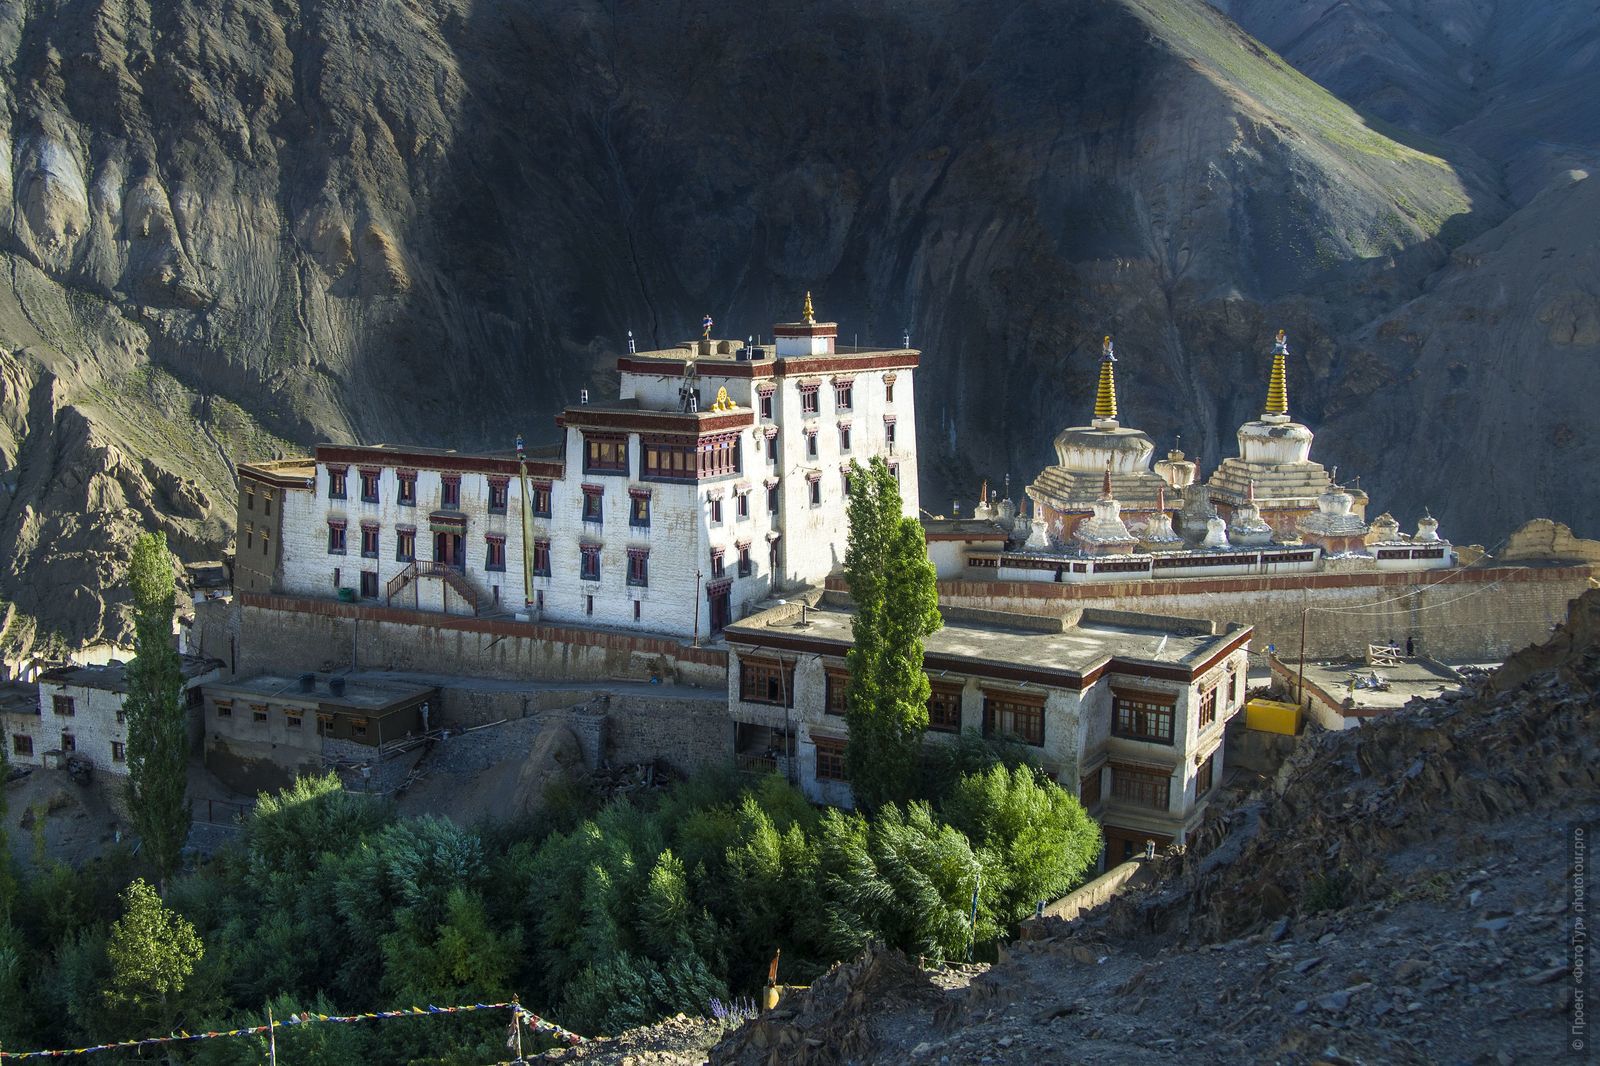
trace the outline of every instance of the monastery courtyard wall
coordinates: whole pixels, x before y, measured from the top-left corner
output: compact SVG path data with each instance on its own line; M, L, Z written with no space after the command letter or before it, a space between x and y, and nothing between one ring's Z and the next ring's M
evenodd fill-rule
M239 617L236 674L245 677L264 672L333 671L405 671L470 678L567 682L650 681L653 676L668 684L696 685L718 692L725 690L727 655L720 649L696 648L672 638L492 619L421 613L409 610L258 593L241 593L237 598Z
M1565 619L1568 601L1590 587L1591 568L1581 563L1535 566L1505 566L1410 572L1321 573L1278 577L1199 578L1084 584L949 579L938 583L941 604L1027 614L1056 613L1077 608L1120 610L1195 617L1256 626L1251 650L1258 653L1275 643L1280 657L1291 658L1299 654L1302 613L1311 608L1306 620L1307 656L1319 658L1364 656L1368 643L1415 638L1417 653L1455 662L1498 660L1549 635L1552 625Z

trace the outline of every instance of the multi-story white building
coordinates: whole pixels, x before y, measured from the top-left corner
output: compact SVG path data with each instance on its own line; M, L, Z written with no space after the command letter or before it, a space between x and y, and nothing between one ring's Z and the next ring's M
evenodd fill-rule
M22 699L10 701L3 708L11 762L24 765L52 766L72 755L108 772L126 775L127 726L123 706L128 692L127 666L119 661L104 665L55 667L41 674L32 706ZM185 655L180 657L192 745L200 739L200 686L219 678L222 664L215 660Z
M1008 615L946 608L944 627L926 639L924 664L930 683L928 743L941 743L966 730L1013 738L1035 751L1041 765L1102 824L1110 865L1154 842L1161 846L1181 842L1200 820L1208 795L1222 782L1226 723L1244 706L1251 627L1132 613L1081 611L1057 617ZM853 614L843 602L803 610L797 603L773 608L728 627L728 696L737 756L744 767L785 771L813 801L845 806L853 802L845 778L847 654L852 644Z
M840 566L847 533L848 465L881 456L900 477L906 515L918 514L912 380L919 354L910 348L839 348L836 324L814 321L808 302L802 321L775 325L772 346L706 338L661 351L631 353L619 360L620 393L617 401L571 405L556 419L564 434L554 448L489 455L384 446L319 445L311 462L240 465L239 557L254 591L346 598L460 614L507 611L553 622L628 628L684 636L709 636L784 588L817 583ZM247 506L265 500L278 504L271 519Z

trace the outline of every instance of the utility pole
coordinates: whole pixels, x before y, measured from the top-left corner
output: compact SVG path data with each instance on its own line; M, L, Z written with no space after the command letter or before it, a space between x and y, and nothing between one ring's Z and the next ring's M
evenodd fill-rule
M1302 620L1300 640L1299 665L1297 689L1297 704L1303 705L1304 670L1305 666L1306 649L1307 620L1309 612L1312 608L1308 607L1302 610Z

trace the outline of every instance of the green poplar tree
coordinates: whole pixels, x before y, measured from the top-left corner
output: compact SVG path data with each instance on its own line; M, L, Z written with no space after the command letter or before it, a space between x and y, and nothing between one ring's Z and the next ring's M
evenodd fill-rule
M106 950L112 973L104 1001L115 1011L127 1013L129 1022L155 1025L166 1031L177 1022L183 1003L182 994L203 954L203 944L193 925L179 914L165 907L150 884L137 878L123 892L124 914L113 924Z
M928 724L927 701L931 690L923 668L924 639L943 625L938 610L935 568L927 556L924 533L917 518L905 516L898 481L882 458L873 458L869 467L851 463L850 529L844 569L856 612L853 625L854 644L847 658L851 677L846 714L850 735L845 754L846 770L857 803L868 809L908 799L916 792L922 740Z
M134 827L162 885L177 869L192 820L186 790L188 751L187 723L182 696L183 682L180 660L171 638L176 592L164 533L142 535L134 545L128 578L134 602L135 656L127 671L128 692L123 706L127 722L128 802Z

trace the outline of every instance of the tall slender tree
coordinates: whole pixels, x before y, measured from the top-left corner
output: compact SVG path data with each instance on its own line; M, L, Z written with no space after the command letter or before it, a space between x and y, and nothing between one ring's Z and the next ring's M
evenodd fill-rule
M854 643L847 660L851 676L846 715L850 733L845 755L847 773L857 803L869 809L910 798L916 791L922 739L928 725L927 702L931 688L923 669L924 639L943 625L937 607L936 571L927 556L924 533L916 518L905 516L898 481L882 458L874 458L868 467L851 463L850 529L844 568L856 612L853 625Z
M164 533L142 535L134 545L128 579L134 602L135 657L128 669L128 691L124 705L128 728L128 802L134 826L162 885L177 870L192 818L187 796L188 735L183 703L181 664L172 637L175 596L173 571Z

